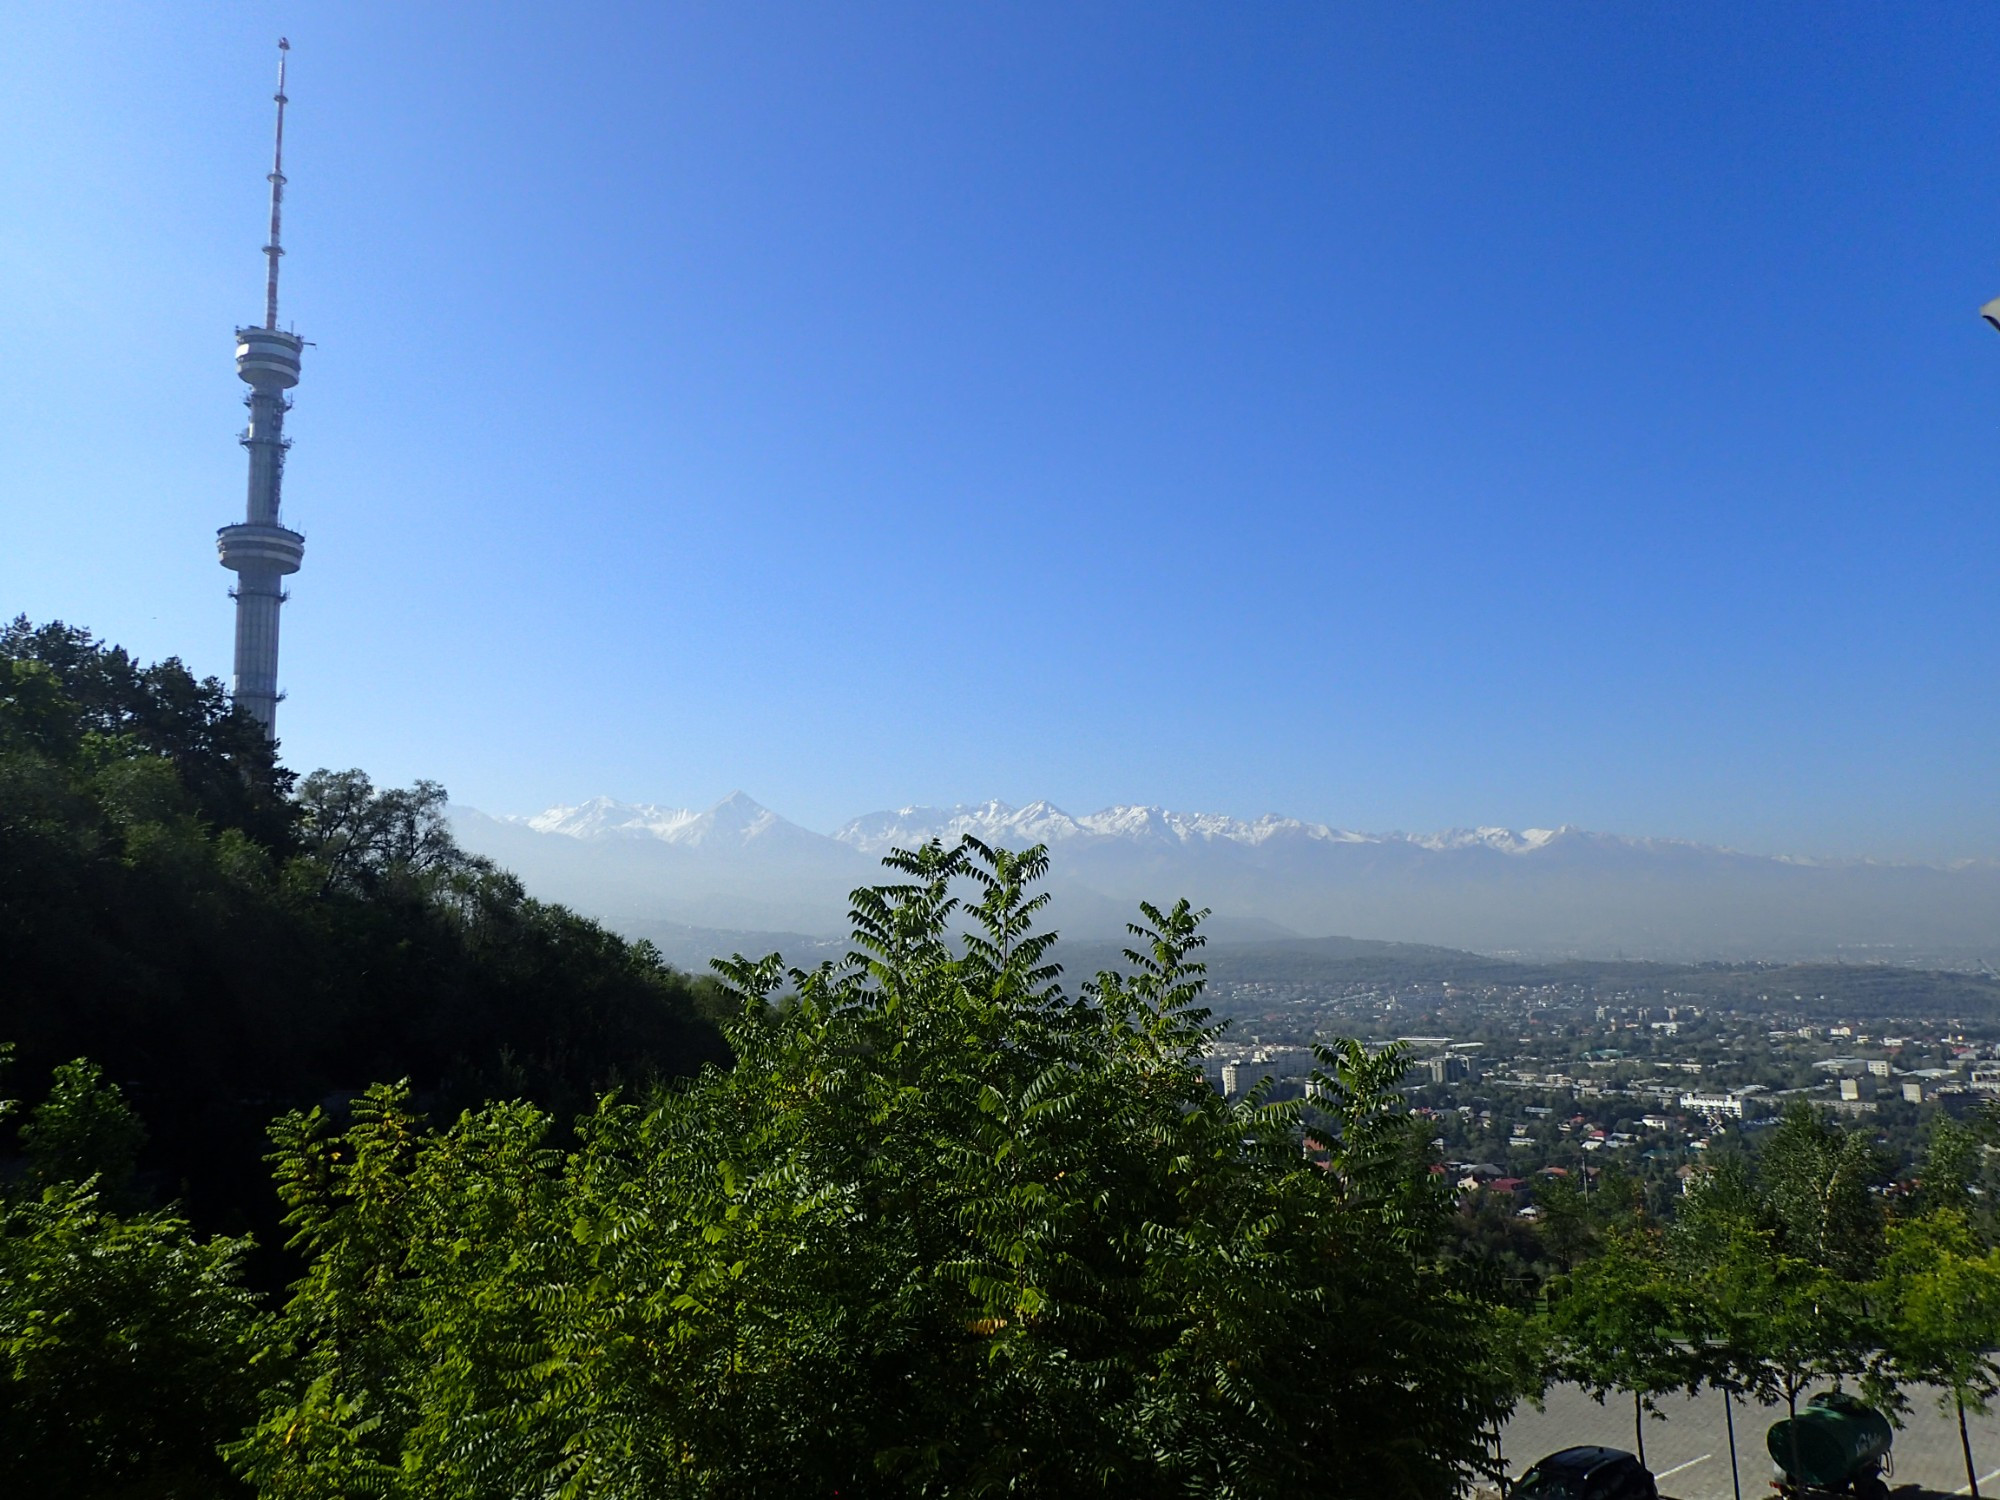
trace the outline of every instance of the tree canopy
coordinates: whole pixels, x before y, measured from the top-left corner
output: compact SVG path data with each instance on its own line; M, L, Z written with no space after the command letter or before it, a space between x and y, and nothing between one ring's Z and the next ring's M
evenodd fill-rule
M772 958L729 965L736 1064L642 1102L604 1101L567 1154L550 1149L546 1113L496 1104L428 1132L396 1087L371 1091L344 1132L309 1111L279 1124L278 1178L308 1270L281 1322L293 1372L235 1459L262 1494L728 1496L774 1490L893 1495L1447 1495L1484 1465L1487 1432L1513 1401L1483 1314L1441 1261L1446 1212L1395 1096L1405 1059L1348 1045L1323 1052L1312 1128L1330 1147L1323 1162L1302 1154L1303 1105L1221 1100L1202 1078L1197 912L1146 907L1123 973L1065 992L1034 926L1042 851L1016 856L970 843L897 856L898 884L855 893L853 957L803 972Z
M564 909L532 900L513 878L458 849L443 818L443 788L377 789L362 772L316 772L301 781L280 765L256 721L232 708L219 682L196 680L175 660L144 668L78 629L18 621L0 630L0 953L0 1039L16 1041L24 1079L88 1055L138 1106L150 1133L139 1159L142 1183L220 1228L274 1227L262 1158L266 1122L284 1109L360 1090L370 1079L407 1077L425 1102L450 1111L492 1095L533 1098L566 1119L617 1079L686 1076L725 1053L712 1017L716 986L672 972L654 953Z
M85 1063L64 1068L29 1122L31 1171L0 1187L0 1461L10 1492L142 1500L204 1500L238 1491L217 1442L255 1420L258 1386L252 1362L264 1345L270 1320L244 1282L245 1238L200 1237L178 1213L129 1209L125 1202L134 1150L143 1130L120 1094ZM13 1102L0 1100L0 1118L13 1113Z

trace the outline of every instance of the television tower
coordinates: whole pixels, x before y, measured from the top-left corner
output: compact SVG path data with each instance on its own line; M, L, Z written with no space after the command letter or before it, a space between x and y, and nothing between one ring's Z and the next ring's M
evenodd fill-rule
M284 459L291 442L283 435L284 416L293 404L284 393L299 382L301 338L277 327L281 213L285 177L282 168L287 41L281 38L276 106L276 130L271 188L264 325L237 329L236 372L251 388L245 399L251 422L239 439L249 454L246 521L218 529L217 545L221 565L237 574L233 698L262 724L268 738L275 738L280 608L287 596L279 580L301 568L304 537L280 524L280 506Z

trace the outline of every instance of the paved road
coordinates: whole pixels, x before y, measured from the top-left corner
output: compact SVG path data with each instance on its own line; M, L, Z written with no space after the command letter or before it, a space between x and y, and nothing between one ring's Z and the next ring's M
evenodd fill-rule
M1659 1404L1665 1420L1648 1419L1645 1425L1645 1455L1663 1494L1677 1500L1734 1500L1723 1406L1720 1396L1705 1394L1696 1398L1664 1398ZM1513 1475L1544 1454L1568 1446L1593 1442L1633 1451L1635 1435L1631 1401L1614 1397L1603 1407L1574 1387L1552 1390L1543 1412L1524 1405L1504 1432L1504 1456ZM1954 1416L1938 1411L1932 1392L1912 1388L1904 1427L1895 1434L1892 1485L1897 1500L1917 1500L1920 1495L1966 1495L1966 1475ZM1770 1500L1773 1467L1764 1444L1767 1427L1784 1415L1784 1407L1761 1408L1738 1402L1735 1412L1737 1458L1744 1500ZM1971 1441L1982 1497L2000 1496L2000 1415L1970 1418Z

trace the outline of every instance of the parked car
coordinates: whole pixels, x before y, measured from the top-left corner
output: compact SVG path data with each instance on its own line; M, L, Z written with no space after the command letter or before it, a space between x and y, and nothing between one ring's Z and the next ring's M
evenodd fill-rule
M1546 1456L1528 1468L1510 1492L1514 1500L1659 1500L1654 1477L1631 1452L1600 1446L1576 1446Z

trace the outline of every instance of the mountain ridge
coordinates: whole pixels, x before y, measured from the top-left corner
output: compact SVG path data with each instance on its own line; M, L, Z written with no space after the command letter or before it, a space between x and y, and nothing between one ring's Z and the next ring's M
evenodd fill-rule
M824 835L785 818L738 789L707 809L624 802L603 795L529 815L494 815L497 821L575 838L652 836L668 843L698 845L717 837L753 838L770 832L830 840L869 855L969 833L988 843L1015 848L1095 837L1169 841L1181 844L1224 842L1254 847L1283 838L1347 845L1405 845L1433 851L1474 848L1521 856L1567 844L1589 844L1655 852L1682 852L1811 868L2000 868L2000 862L1976 859L1938 861L1759 853L1693 839L1605 832L1567 823L1548 828L1513 829L1502 825L1456 826L1432 832L1360 831L1269 812L1250 820L1220 813L1180 812L1155 804L1115 804L1088 814L1074 816L1047 799L1017 807L997 799L942 808L914 804L858 815Z
M1189 899L1216 912L1219 931L1268 938L1329 936L1545 955L1778 960L1894 956L1899 962L2000 963L2000 865L1984 860L1943 864L1756 854L1695 841L1603 833L1572 825L1518 830L1491 825L1426 833L1365 833L1273 814L1251 819L1125 803L1077 816L1049 801L912 805L860 815L826 835L797 825L740 791L703 810L598 797L525 816L494 818L463 807L453 811L465 844L514 868L535 889L619 925L666 922L704 928L834 933L844 927L848 891L884 878L880 858L891 849L968 835L1005 847L1049 846L1056 922L1067 934L1116 937L1140 900Z

